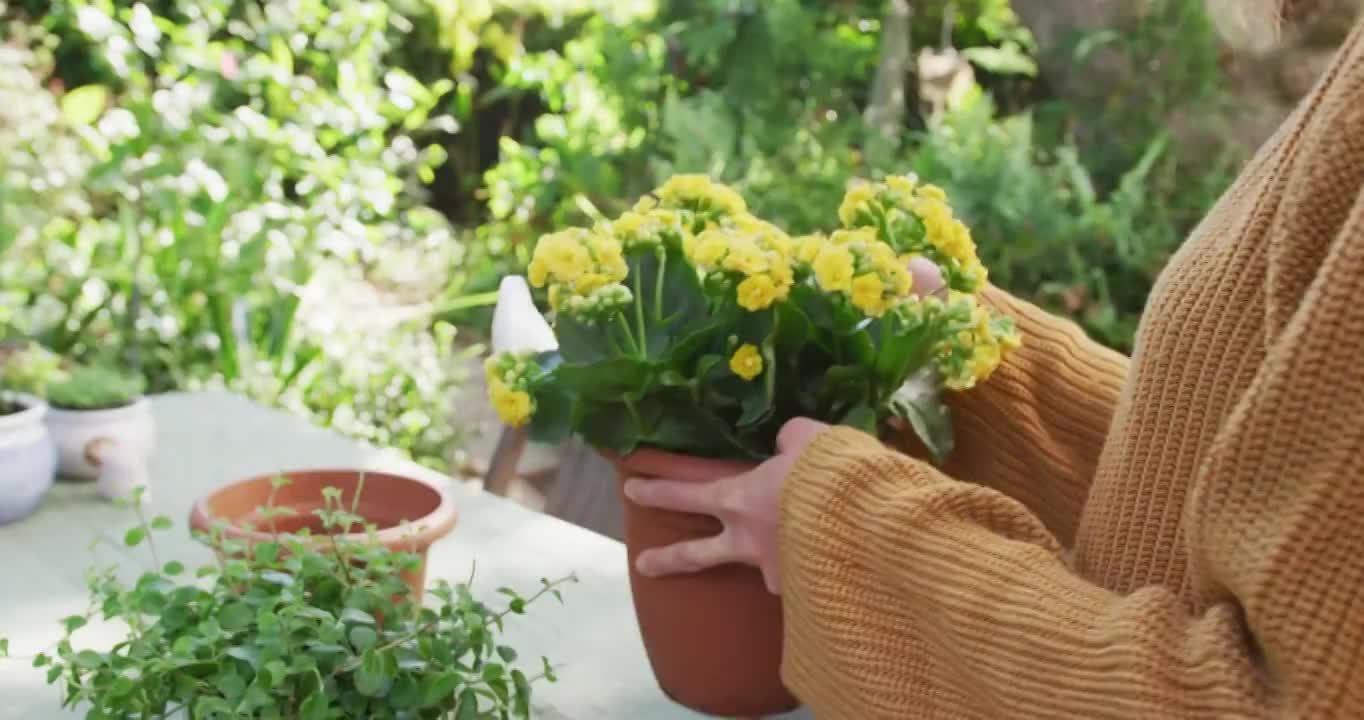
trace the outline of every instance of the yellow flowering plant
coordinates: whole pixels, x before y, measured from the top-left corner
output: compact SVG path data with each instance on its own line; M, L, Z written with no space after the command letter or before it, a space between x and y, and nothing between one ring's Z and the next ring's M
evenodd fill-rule
M750 213L738 192L701 175L678 175L611 222L553 233L540 239L528 269L530 285L546 289L554 321L552 332L531 304L523 281L515 298L533 317L494 319L495 355L487 361L489 396L501 419L514 426L528 425L533 438L555 442L575 432L597 447L624 454L644 446L700 456L760 459L771 454L778 429L793 416L805 416L873 431L891 416L907 420L932 452L941 457L951 450L951 427L941 399L943 391L964 391L988 377L1020 340L1010 318L994 316L977 298L987 278L968 229L953 213L944 191L908 176L852 185L839 210L840 229L796 238ZM916 293L908 264L917 255L941 267L946 288L925 298Z

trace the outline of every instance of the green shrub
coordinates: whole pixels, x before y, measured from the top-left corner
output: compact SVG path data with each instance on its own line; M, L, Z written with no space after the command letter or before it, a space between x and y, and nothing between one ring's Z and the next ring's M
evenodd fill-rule
M108 367L92 366L75 369L65 378L49 385L46 390L46 398L53 407L71 410L97 410L117 408L127 406L141 396L145 389L145 382L140 376L127 374Z

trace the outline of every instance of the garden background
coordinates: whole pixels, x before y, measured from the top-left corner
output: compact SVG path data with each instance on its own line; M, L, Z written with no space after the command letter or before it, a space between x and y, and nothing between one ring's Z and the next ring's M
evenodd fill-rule
M946 188L974 233L993 281L1076 320L1099 341L1127 351L1153 278L1253 150L1311 84L1348 26L1342 1L1272 54L1236 55L1221 47L1199 0L939 0L150 0L0 0L0 342L38 342L74 361L115 363L142 373L153 391L223 385L443 469L460 462L461 408L454 397L479 351L497 280L522 268L540 233L616 213L675 172L706 172L738 188L756 212L795 233L829 226L849 178L912 171Z

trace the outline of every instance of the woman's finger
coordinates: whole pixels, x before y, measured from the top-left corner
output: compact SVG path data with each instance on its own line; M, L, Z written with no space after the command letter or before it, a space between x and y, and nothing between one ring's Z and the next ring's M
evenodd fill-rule
M721 484L717 482L706 482L702 483L671 480L660 480L635 478L627 481L624 486L624 494L637 505L675 511L719 516L722 511L721 494Z
M666 575L693 573L716 566L741 561L740 553L729 532L725 532L713 537L683 542L642 552L636 560L636 569L640 574L651 577Z
M912 291L921 297L932 295L943 289L944 283L941 269L934 262L922 256L915 256L908 261L908 268L913 278Z

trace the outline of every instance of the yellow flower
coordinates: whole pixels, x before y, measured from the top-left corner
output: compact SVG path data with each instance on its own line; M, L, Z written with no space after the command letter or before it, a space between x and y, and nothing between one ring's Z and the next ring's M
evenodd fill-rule
M902 202L908 202L913 198L917 183L917 179L913 176L888 176L885 181L890 191L897 195Z
M537 253L529 265L528 270L528 278L530 283L536 287L543 287L546 283L548 279L548 268L543 257Z
M486 384L491 388L496 383L500 382L503 374L499 358L495 356L491 356L486 359L484 364Z
M861 244L868 247L875 243L880 242L877 231L873 228L866 227L838 230L833 232L830 237L830 242L839 245Z
M740 306L750 311L759 311L770 307L776 298L777 288L773 280L769 275L759 274L748 277L737 286L737 299Z
M717 229L712 229L704 232L693 240L691 244L691 258L694 263L705 266L713 266L719 263L729 250L730 244L729 239L724 231Z
M821 250L828 244L827 238L822 235L816 234L801 236L796 241L796 259L801 262L806 263L813 263Z
M813 264L817 280L821 288L827 291L850 291L854 272L854 260L852 254L846 247L835 245L828 245L820 251Z
M744 344L734 353L730 360L729 366L732 372L747 381L751 381L763 372L763 360L757 348L751 344Z
M768 271L770 263L764 252L752 240L740 238L733 241L723 262L723 267L728 270L741 272L748 276L751 276Z
M1000 349L996 344L987 342L976 346L973 350L970 366L975 379L981 381L989 377L1000 364L1002 360Z
M511 389L503 383L499 381L490 385L489 390L492 405L502 422L512 427L519 427L525 424L531 417L533 410L533 403L529 394L523 391Z
M777 300L786 300L789 296L791 288L794 282L794 273L790 265L785 262L773 264L770 274L774 283Z
M598 264L600 272L609 277L608 282L620 282L628 275L628 267L623 255L623 251L620 242L611 236L603 235L595 235L590 242L590 246Z
M588 233L580 227L544 236L537 245L533 260L539 260L550 275L561 282L571 282L590 269L591 257L581 241Z
M583 296L588 295L600 288L613 283L613 278L605 274L597 273L589 273L579 277L573 284L573 291L576 295Z
M858 182L848 188L838 211L839 218L845 227L853 227L858 219L859 214L875 201L876 187L867 182Z
M852 281L851 298L852 304L870 317L878 317L885 313L886 304L883 298L884 285L880 277L874 273L868 273L857 277Z
M877 268L887 279L892 292L897 296L907 296L913 287L913 278L907 267L896 259L883 264L878 264Z
M918 187L917 192L919 196L940 202L946 202L948 198L947 194L938 186L930 184L926 184Z
M740 195L732 189L712 181L708 176L697 174L680 174L672 177L655 192L665 203L679 205L690 201L701 205L705 205L731 215L736 215L746 211L746 204Z

